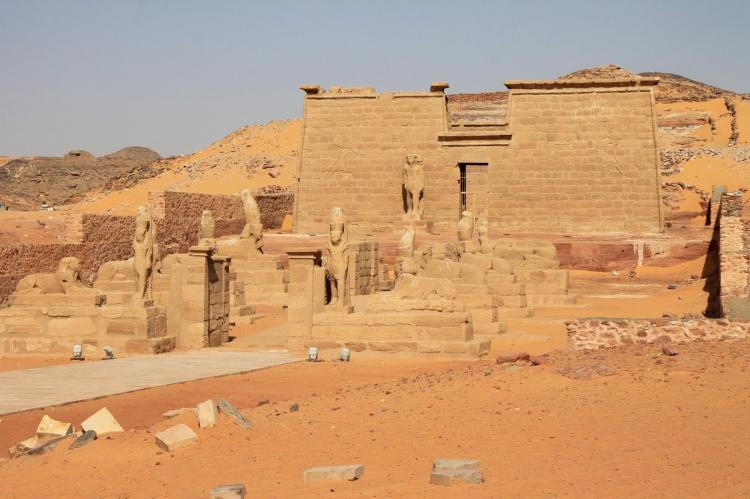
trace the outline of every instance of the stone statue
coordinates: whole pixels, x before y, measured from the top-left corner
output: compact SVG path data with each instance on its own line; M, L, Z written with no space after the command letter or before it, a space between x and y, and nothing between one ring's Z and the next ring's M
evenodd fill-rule
M158 245L156 241L156 230L148 208L141 206L137 210L137 214L135 218L135 233L133 243L134 254L133 262L136 279L136 297L140 299L151 299L151 284L153 271L158 269L159 254L158 253Z
M460 219L458 223L457 233L459 250L460 253L471 253L477 251L477 244L474 240L474 234L475 224L472 212L468 211L463 211Z
M423 200L424 192L424 167L422 159L418 156L407 156L403 168L403 185L406 195L406 211L405 218L413 220L421 220L424 212Z
M240 194L243 204L244 209L245 223L240 238L247 239L251 239L254 243L256 254L262 253L263 242L262 229L262 225L260 213L257 203L249 189L244 189Z
M414 227L407 227L398 244L395 270L396 276L406 273L411 274L416 274L419 269L414 259L415 239L416 233Z
M216 248L215 229L215 221L210 210L203 210L200 222L200 235L199 246L212 248Z
M24 277L18 282L15 292L18 294L46 294L57 293L68 294L78 292L95 291L90 288L86 288L80 281L80 276L81 264L77 257L65 257L60 260L56 273L43 273L31 274Z
M329 225L329 232L330 238L325 247L323 258L326 275L330 283L331 294L330 305L336 305L340 308L346 309L350 306L348 281L349 263L349 249L347 225L343 210L338 207L331 209L331 217Z
M489 238L489 224L487 218L482 218L479 220L478 229L479 249L481 253L487 255L491 255L493 250L493 246Z

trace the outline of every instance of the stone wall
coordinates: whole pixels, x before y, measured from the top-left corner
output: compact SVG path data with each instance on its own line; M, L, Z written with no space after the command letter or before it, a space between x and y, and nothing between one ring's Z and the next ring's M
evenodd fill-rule
M293 215L294 197L294 193L284 192L286 193L268 194L259 194L255 196L261 215L261 220L264 230L273 229L281 229L286 215Z
M84 283L92 285L98 266L107 261L127 259L132 256L132 240L134 229L134 217L72 213L67 215L65 223L65 243L31 244L12 244L0 245L0 305L4 305L20 279L28 274L54 272L61 257L76 256L82 263L81 277ZM156 192L149 195L149 206L157 228L157 237L162 256L169 254L188 251L189 247L198 243L201 211L205 209L211 210L216 222L216 236L239 234L244 224L244 211L239 196L228 196L175 192Z
M747 258L750 253L750 231L747 226L749 218L744 216L744 208L741 193L724 193L721 197L719 212L715 226L715 233L718 232L718 257L721 313L727 317L746 319L750 318L750 299L748 291L748 282L750 278L750 263Z
M688 318L684 319L580 319L566 322L567 332L573 348L583 350L615 347L632 344L644 344L665 341L680 343L700 341L742 339L747 338L750 333L750 321L732 321L725 319Z
M295 231L317 233L324 232L331 207L341 206L347 214L351 234L362 235L380 230L393 230L403 215L402 168L406 155L418 155L424 160L424 226L439 232L454 232L459 216L459 164L488 164L487 214L492 230L561 233L638 233L662 231L659 195L659 160L656 142L652 88L655 79L589 81L509 82L508 122L471 127L451 122L446 111L446 98L441 89L422 93L322 92L316 87L305 87L303 138L295 210Z

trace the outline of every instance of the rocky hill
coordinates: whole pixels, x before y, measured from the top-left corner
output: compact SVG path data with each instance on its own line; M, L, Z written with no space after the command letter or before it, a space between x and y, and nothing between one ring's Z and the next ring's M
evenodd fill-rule
M162 156L151 150L143 147L128 147L104 156L96 157L87 151L79 150L72 151L61 157L39 157L11 159L0 166L0 201L13 209L36 209L45 201L52 206L70 203L80 200L85 194L111 183L128 179L135 181L158 173L151 165Z

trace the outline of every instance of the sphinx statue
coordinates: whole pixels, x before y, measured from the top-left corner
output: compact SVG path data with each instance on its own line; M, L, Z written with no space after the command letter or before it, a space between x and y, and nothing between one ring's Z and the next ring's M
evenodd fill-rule
M151 284L153 271L158 269L159 256L158 247L156 240L156 230L148 208L140 205L137 210L137 214L135 218L135 231L133 243L134 256L133 259L133 266L136 278L136 297L140 299L151 299Z
M59 261L57 270L53 273L41 273L31 274L24 277L18 282L15 290L16 294L51 294L55 293L64 294L95 292L93 289L85 287L80 280L80 275L81 265L79 259L75 257L64 257Z
M350 303L348 279L349 268L349 247L347 225L343 210L336 206L331 212L329 227L329 240L326 244L323 256L323 263L327 278L330 284L331 296L329 305L335 305L344 310L348 309Z
M200 222L200 235L199 246L211 248L216 248L215 229L215 221L210 210L203 210Z
M418 156L407 156L402 169L403 179L403 185L406 195L406 211L405 218L413 220L421 220L424 213L423 196L424 198L424 167L422 159Z
M249 189L244 189L240 194L243 203L245 222L240 238L253 240L256 254L262 253L263 244L262 227L260 212L257 203Z

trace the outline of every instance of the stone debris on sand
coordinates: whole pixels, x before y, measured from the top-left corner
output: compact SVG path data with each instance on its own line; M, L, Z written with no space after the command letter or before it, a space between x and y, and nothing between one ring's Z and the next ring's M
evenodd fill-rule
M211 499L244 499L246 492L246 488L244 484L233 484L229 485L224 485L217 487L213 488L211 492Z
M662 353L667 356L675 356L679 354L679 351L673 346L669 344L666 344L662 346Z
M81 427L85 433L85 431L93 430L98 435L115 432L123 432L124 430L111 413L106 407L104 407L98 411L81 423Z
M73 424L58 421L45 414L37 427L36 436L49 435L64 436L74 432Z
M515 353L504 353L499 355L496 359L496 363L498 364L515 362L521 360L530 360L530 355L525 352L517 352Z
M484 482L484 478L481 470L481 461L477 460L457 459L438 459L433 462L432 474L431 472L430 483L437 485L449 486L461 483L479 484Z
M308 469L304 472L304 480L306 483L322 481L352 481L360 479L364 473L364 466L361 464L355 464L353 465L341 465L316 467Z
M25 455L40 455L51 451L63 440L67 438L76 435L71 433L63 436L47 435L41 436L35 436L25 440L9 448L9 453L12 459Z
M70 450L76 449L82 447L91 442L97 438L96 432L92 430L89 430L84 432L79 436L76 439L69 447Z
M170 452L182 447L198 442L198 438L194 431L191 428L184 424L178 424L155 434L155 441L158 446L164 450Z
M186 407L188 408L183 407L183 408L176 409L167 411L162 414L162 417L167 418L173 418L180 415L184 414L188 412L192 412L197 414L197 409L194 407Z
M219 411L232 417L237 424L245 428L251 428L253 423L249 420L243 415L230 403L226 399L221 399L218 403L218 407Z
M569 365L558 370L558 373L568 378L580 380L589 380L600 377L613 375L616 373L615 369L603 364L595 364L591 365Z
M215 426L218 413L218 409L216 404L211 398L197 405L196 410L200 428L207 428Z

